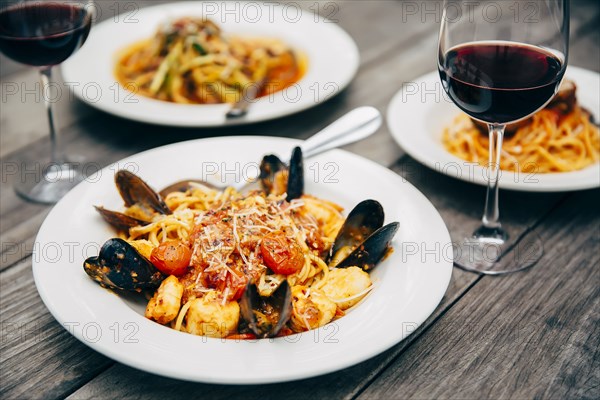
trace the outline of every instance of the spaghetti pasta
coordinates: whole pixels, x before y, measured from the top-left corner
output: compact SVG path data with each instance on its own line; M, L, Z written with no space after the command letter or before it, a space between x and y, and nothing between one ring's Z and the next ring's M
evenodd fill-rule
M301 152L297 147L288 167L272 154L263 158L260 181L263 189L243 194L231 187L219 190L191 181L175 182L158 193L139 177L128 170L116 171L115 182L126 207L122 212L96 207L102 218L119 231L120 237L109 239L102 247L99 254L84 260L84 271L95 281L104 287L119 291L132 291L147 295L146 317L161 324L196 335L241 338L274 337L317 328L344 315L344 311L356 305L373 289L369 273L391 250L391 242L399 227L399 222L384 223L383 206L375 200L368 199L357 204L345 219L338 204L303 193L302 169ZM268 183L286 181L286 184L274 185Z
M534 114L530 120L520 125L513 134L506 136L503 145L500 166L502 170L540 173L563 172L580 170L596 163L600 160L600 135L598 127L591 122L589 113L575 103L573 97L573 103L566 112L550 106ZM449 152L466 161L487 165L489 152L489 139L467 115L460 114L443 130L442 143Z
M155 214L152 221L144 225L130 227L122 237L149 259L158 246L175 241L187 243L192 249L190 268L175 280L182 285L181 307L170 311L169 325L174 329L197 333L219 332L217 336L237 333L228 329L210 329L206 327L187 327L186 320L198 321L199 307L210 306L212 314L219 315L221 308L231 311L231 304L238 301L248 282L255 282L261 296L269 296L286 279L292 288L301 288L305 294L301 303L294 306L307 319L322 307L326 307L328 316L343 316L344 305L352 305L368 294L373 287L367 273L359 279L357 289L351 285L356 272L349 269L347 278L333 282L328 279L331 267L322 258L330 249L344 221L341 207L332 202L308 195L287 202L285 194L268 194L258 191L243 195L231 188L220 191L192 183L187 191L169 193L164 199L172 214ZM301 261L295 271L284 273L267 262L263 247L268 237L276 235L288 244L276 251L298 250ZM148 305L146 316L162 323L166 319L163 310L165 306L156 293ZM351 293L341 298L329 298L320 291L326 287L339 284L350 284L350 289L337 289L334 293ZM295 325L297 329L318 326L307 320L307 324ZM125 210L125 214L134 214L138 211L135 205ZM319 318L320 323L327 323L330 319ZM346 270L341 270L336 274L344 276ZM285 262L295 258L289 254ZM159 313L157 304L162 307Z

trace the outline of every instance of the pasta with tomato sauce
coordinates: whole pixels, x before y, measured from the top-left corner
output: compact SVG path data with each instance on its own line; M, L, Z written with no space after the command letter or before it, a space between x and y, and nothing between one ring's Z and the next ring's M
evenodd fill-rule
M194 334L218 337L255 338L241 319L239 302L249 282L255 282L261 296L270 296L285 281L290 285L293 296L293 308L289 322L277 335L284 335L316 328L344 315L344 311L358 303L373 287L369 274L359 267L334 268L326 262L326 257L345 219L338 204L309 195L287 201L285 193L266 194L260 190L243 195L230 188L220 191L198 184L190 183L191 187L184 192L176 191L167 195L164 199L172 214L156 214L150 223L131 227L120 235L167 276L147 305L146 317L175 329ZM141 216L136 206L125 209L125 214L135 218Z
M240 100L247 89L254 85L258 90L258 97L266 96L289 87L301 79L306 69L306 61L303 55L278 39L225 35L218 26L209 19L184 17L164 24L157 31L154 37L135 43L122 50L118 55L114 73L123 87L140 95L160 100L184 104L203 104L234 103Z

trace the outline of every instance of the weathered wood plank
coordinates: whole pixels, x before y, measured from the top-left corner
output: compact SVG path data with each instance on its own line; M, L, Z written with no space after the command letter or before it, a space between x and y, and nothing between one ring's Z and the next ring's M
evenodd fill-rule
M60 398L105 369L113 362L73 338L48 312L36 291L31 270L31 256L10 269L0 274L0 328L0 398L11 399L34 398Z
M3 133L0 137L0 156L4 156L26 145L49 135L48 123L41 93L41 86L39 72L34 69L28 69L16 74L3 78L0 82L2 89L2 110L0 114L0 129ZM85 106L68 93L68 88L63 81L58 68L55 68L53 76L55 82L60 89L60 96L53 104L53 109L57 126L60 131L93 112L91 108Z
M363 392L359 398L584 398L595 399L600 398L600 375L598 349L600 338L600 315L597 308L600 303L600 228L600 218L596 207L600 199L600 190L575 193L559 208L543 221L537 230L544 243L545 254L538 266L526 272L509 275L502 278L484 277L417 342L397 358L392 365Z
M470 236L473 231L481 225L486 189L482 186L475 185L441 174L422 165L407 155L394 170L419 189L432 201L442 216L450 231L453 242L459 243L464 238ZM513 244L523 232L532 227L549 211L557 205L565 195L561 193L541 193L506 191L500 191L499 199L501 220L504 228L510 236L508 244Z
M45 397L61 397L70 393L112 363L75 340L54 321L36 295L27 259L0 274L2 321L1 366L2 398L40 397L45 392ZM410 37L408 41L391 44L390 40L407 33L403 28L399 35L393 28L382 28L371 21L385 21L385 25L393 24L399 3L385 2L352 2L353 12L344 15L346 5L340 10L341 22L359 41L363 63L357 80L348 90L328 103L294 117L248 127L248 133L304 137L355 105L367 104L367 99L384 112L388 100L402 83L432 69L429 65L432 58L424 49L435 47L435 37L424 29L424 34ZM401 345L368 362L335 374L294 384L270 385L259 387L226 387L189 384L152 376L117 364L74 394L73 398L90 397L147 397L156 392L156 397L203 394L212 397L242 396L251 398L278 395L289 397L351 397L359 394L370 381L378 378L387 364L398 358L403 359L403 351L417 339L412 349L420 345L432 333L419 337L426 330L434 331L437 327L436 318L443 318L455 301L462 305L462 297L480 278L455 269L451 285L440 307L421 329ZM152 127L104 115L88 108L93 119L75 125L66 133L71 149L88 144L95 152L102 147L116 159L142 149L194 137L245 133L242 129L212 130L182 130ZM453 232L463 229L465 233L470 230L467 223L474 223L479 218L483 190L442 177L447 183L437 181L440 176L430 171L418 172L405 165L412 160L406 158L400 166L404 175L432 199ZM35 223L22 223L37 206L24 205L12 197L4 195L10 187L3 182L0 203L3 238L17 237L26 241L26 232L34 232ZM387 165L402 153L393 143L385 128L367 142L351 146L351 150ZM514 226L513 235L534 224L536 220L526 209L520 211L521 196L502 193L503 217L506 224ZM42 321L41 331L50 335L39 343L31 338L8 339L3 328L16 321L26 325L34 321ZM575 65L585 65L598 51L598 39L574 39L570 59ZM566 358L562 363L565 373L556 376L551 385L562 387L563 382L571 383L582 364ZM532 196L526 202L542 201L542 209L553 208L553 198ZM361 19L371 8L381 7L383 15L372 14L370 23L361 23ZM597 5L591 2L592 6L585 9L584 18L597 19ZM597 335L589 337L584 345L592 348L598 342ZM35 145L22 153L34 153L42 147ZM20 290L5 294L5 288L14 285ZM143 132L146 142L139 144L139 132ZM377 40L382 42L371 48L367 44ZM352 29L345 26L352 16ZM21 292L34 294L35 298L24 296ZM5 230L5 221L14 222ZM11 368L21 368L17 373L11 373ZM374 49L383 49L385 54L380 54ZM473 190L462 193L467 186ZM372 31L380 32L369 38ZM396 10L389 12L388 4ZM19 156L18 152L7 157ZM589 378L592 384L598 380Z
M16 226L12 229L7 230L5 233L0 234L0 272L31 254L33 250L34 239L43 221L47 215L49 210L44 210Z
M0 197L0 215L2 222L0 233L13 228L22 219L26 219L47 208L47 206L26 202L16 195L13 189L13 184L30 172L21 170L21 162L26 159L42 161L31 170L37 179L41 179L44 169L44 162L49 143L49 138L43 138L34 142L14 153L3 157L0 161L3 171L7 171L2 178ZM122 131L116 133L111 130L111 126L105 126L100 120L91 117L80 121L76 125L66 128L63 133L65 153L80 162L87 173L91 174L97 171L109 163L131 154L134 150L115 147L113 142L109 140L111 134L128 135ZM118 125L118 120L113 123Z

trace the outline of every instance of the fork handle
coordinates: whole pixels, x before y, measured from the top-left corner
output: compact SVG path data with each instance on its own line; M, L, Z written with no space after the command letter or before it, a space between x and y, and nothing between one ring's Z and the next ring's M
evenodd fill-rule
M349 112L306 140L301 146L305 158L311 157L325 151L358 141L366 138L375 133L382 123L382 118L380 113L376 108L368 106L363 106L355 109Z

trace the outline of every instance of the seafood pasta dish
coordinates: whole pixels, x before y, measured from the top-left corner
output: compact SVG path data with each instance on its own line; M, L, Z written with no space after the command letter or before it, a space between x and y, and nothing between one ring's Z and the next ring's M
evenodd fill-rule
M144 96L166 101L185 104L202 104L233 103L239 101L245 90L254 84L258 90L258 97L265 96L287 88L300 80L304 74L306 67L304 58L279 39L248 37L225 35L217 25L208 19L184 17L161 25L153 37L136 43L126 48L119 54L115 69L115 75L123 87Z
M197 335L225 338L249 339L280 336L315 329L343 316L349 309L356 306L374 288L369 273L391 249L390 244L399 226L397 222L384 225L383 207L375 199L360 202L345 218L340 206L331 201L304 193L302 157L300 149L296 147L288 165L273 155L265 156L261 163L260 189L243 194L232 188L216 189L202 182L193 180L178 182L157 193L137 175L125 170L116 172L115 182L126 207L122 212L96 207L102 217L117 230L118 234L103 245L98 256L85 259L84 270L98 283L117 292L133 291L148 296L145 317L174 329Z
M500 165L503 170L539 173L578 171L600 161L600 131L592 120L591 113L579 105L576 98L576 87L574 81L564 80L557 95L547 106L526 120L507 126ZM442 140L445 147L448 151L462 159L472 162L477 162L484 166L488 164L489 144L487 125L470 119L467 115L461 114L448 126L444 130Z

